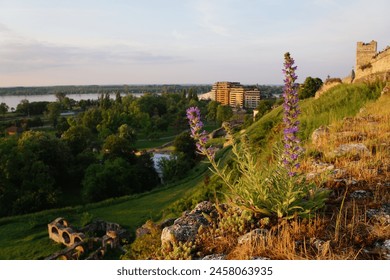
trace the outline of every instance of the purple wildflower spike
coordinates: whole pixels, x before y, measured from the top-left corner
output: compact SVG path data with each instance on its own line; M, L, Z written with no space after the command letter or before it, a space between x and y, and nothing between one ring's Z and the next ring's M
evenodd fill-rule
M201 120L201 118L200 111L198 107L191 107L187 109L187 118L189 122L191 133L191 137L196 141L196 145L198 152L199 153L206 156L210 159L213 159L215 155L215 149L212 147L206 148L206 145L209 139L207 135L206 131L202 130L203 128L203 124Z
M294 59L287 52L284 57L285 59L283 72L285 75L284 83L285 82L283 97L284 101L283 107L284 111L283 121L285 126L283 139L284 145L284 152L282 156L282 162L291 177L296 175L296 170L299 166L298 159L302 150L299 144L300 140L297 136L299 128L298 129L299 122L297 118L300 113L298 106L299 99L297 90L299 85L295 82L298 76L294 73L298 66L294 66Z

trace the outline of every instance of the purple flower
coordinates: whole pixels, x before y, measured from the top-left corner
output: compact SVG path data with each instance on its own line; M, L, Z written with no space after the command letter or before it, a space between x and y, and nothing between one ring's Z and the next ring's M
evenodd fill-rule
M284 84L285 82L283 95L284 101L283 105L284 113L283 121L285 127L283 131L284 135L283 139L284 145L284 151L282 157L282 162L288 173L288 175L292 177L296 175L296 171L299 166L298 159L302 149L299 145L300 141L297 135L299 130L299 122L297 119L300 112L298 105L299 99L297 90L299 85L295 82L298 76L294 73L298 66L294 66L294 60L287 52L284 57L285 59L283 72L285 75Z
M209 139L209 138L206 131L202 130L203 128L203 124L201 120L201 118L200 111L198 107L191 107L187 109L187 118L189 122L191 133L191 137L196 141L196 145L198 152L199 153L206 156L210 159L213 159L216 151L215 148L211 147L206 148L206 145Z

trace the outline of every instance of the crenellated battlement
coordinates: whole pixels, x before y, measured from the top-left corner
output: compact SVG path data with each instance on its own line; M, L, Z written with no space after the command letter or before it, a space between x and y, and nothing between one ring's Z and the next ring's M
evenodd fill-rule
M356 57L355 77L354 81L371 80L377 79L388 80L390 79L390 46L386 47L383 51L377 52L377 42L373 40L368 43L361 42L357 42Z
M359 42L357 42L356 59L356 69L363 67L370 62L373 57L377 54L377 42L373 40L369 43Z

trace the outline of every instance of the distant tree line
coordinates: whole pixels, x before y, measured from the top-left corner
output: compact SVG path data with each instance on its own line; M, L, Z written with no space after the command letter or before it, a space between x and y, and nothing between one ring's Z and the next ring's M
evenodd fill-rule
M189 91L190 89L199 94L211 91L211 85L178 85L174 84L160 85L156 85L98 85L76 86L61 86L39 87L18 87L0 88L0 95L26 95L24 96L33 95L58 94L58 93L67 95L68 94L106 93L113 93L118 92L127 94L128 93L179 93L184 90Z

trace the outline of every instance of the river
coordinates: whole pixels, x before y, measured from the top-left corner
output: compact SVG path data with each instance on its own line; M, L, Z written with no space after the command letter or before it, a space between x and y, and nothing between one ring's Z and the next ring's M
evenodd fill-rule
M47 94L45 95L10 95L0 96L0 103L4 103L8 105L9 109L14 108L15 110L17 106L22 100L26 99L30 102L34 102L43 101L53 102L57 100L55 95L53 94ZM85 94L67 94L66 97L77 101L90 99L91 100L96 100L102 95L99 93L87 93ZM142 93L133 93L134 96L138 97L142 95ZM113 98L116 96L112 95L110 96ZM127 94L122 94L123 97Z

